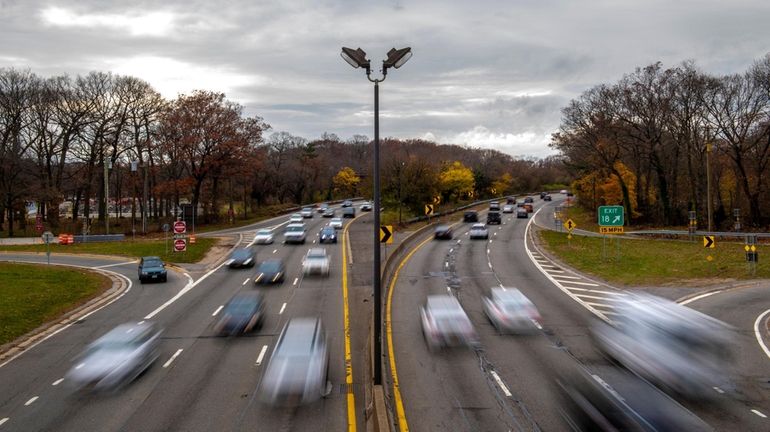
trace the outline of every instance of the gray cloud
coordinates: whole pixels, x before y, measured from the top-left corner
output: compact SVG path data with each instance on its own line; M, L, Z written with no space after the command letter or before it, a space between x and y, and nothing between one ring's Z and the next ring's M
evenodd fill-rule
M0 67L27 67L42 75L105 70L142 77L168 97L195 89L225 91L229 98L243 104L248 114L260 115L276 129L311 138L330 131L344 138L357 134L372 135L372 87L360 70L353 70L339 58L340 46L362 47L378 65L390 47L413 46L414 56L404 68L393 71L381 86L382 127L384 136L430 137L447 142L497 148L517 156L550 154L547 137L558 127L561 107L570 99L597 83L614 81L635 68L660 60L669 67L693 58L702 69L717 74L739 72L768 51L770 4L764 0L702 1L638 0L634 1L480 0L472 2L343 0L309 1L131 1L0 0Z

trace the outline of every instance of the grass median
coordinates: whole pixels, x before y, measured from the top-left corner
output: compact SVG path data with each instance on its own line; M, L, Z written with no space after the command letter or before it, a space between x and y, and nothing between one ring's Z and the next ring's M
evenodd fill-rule
M573 236L569 241L566 233L542 230L539 233L541 241L549 251L577 270L595 276L613 284L629 286L661 286L674 284L692 286L706 285L732 280L770 278L770 262L763 258L760 250L760 259L753 272L746 261L743 243L718 242L716 249L706 249L701 242L679 241L607 238L604 247L602 237Z
M162 239L110 242L78 243L68 245L50 244L51 253L63 253L86 254L109 255L124 256L128 258L138 258L144 256L159 256L165 261L173 263L192 263L200 261L215 243L216 239L198 237L195 244L187 244L187 252L173 252L173 239L169 238L167 242ZM6 245L0 246L0 251L17 252L29 252L46 253L46 245L42 244L35 245Z
M111 286L110 279L102 275L84 270L43 265L7 263L0 263L0 326L0 345L5 344L80 305L103 292Z

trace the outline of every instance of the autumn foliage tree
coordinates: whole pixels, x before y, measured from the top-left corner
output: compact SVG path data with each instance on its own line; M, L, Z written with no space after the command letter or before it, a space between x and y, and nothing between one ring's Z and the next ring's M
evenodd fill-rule
M345 166L333 177L333 183L335 188L343 197L351 197L356 195L358 185L361 181L361 179L352 168Z
M460 199L470 197L473 193L475 184L473 171L465 166L460 161L455 161L446 165L442 170L439 176L440 189L445 201L456 201Z

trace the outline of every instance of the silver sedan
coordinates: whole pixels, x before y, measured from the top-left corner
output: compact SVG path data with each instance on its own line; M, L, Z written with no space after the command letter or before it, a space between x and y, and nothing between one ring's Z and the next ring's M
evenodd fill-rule
M535 306L525 295L515 288L496 288L491 288L490 297L483 297L483 308L488 318L501 333L515 333L530 332L535 330L540 327L541 316Z

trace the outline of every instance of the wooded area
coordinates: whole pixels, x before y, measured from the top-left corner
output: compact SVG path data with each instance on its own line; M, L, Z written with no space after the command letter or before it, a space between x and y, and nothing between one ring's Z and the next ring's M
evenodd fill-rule
M573 186L582 204L591 210L602 204L623 204L633 222L667 226L687 224L689 211L695 211L701 227L707 226L707 168L710 169L714 229L730 229L733 225L733 209L739 209L745 226L764 227L770 223L770 188L768 170L770 159L770 54L754 62L747 72L721 76L712 76L701 71L691 61L665 70L660 63L637 69L613 84L602 84L588 90L565 107L559 132L553 135L551 146L563 153L566 163L578 179Z

